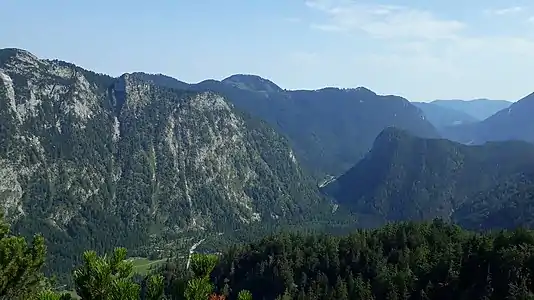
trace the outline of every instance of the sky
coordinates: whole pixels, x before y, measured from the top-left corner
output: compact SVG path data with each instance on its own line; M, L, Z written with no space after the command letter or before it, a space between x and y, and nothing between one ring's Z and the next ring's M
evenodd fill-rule
M232 74L255 74L271 80L285 89L316 89L329 86L350 88L364 86L380 94L396 94L413 101L427 101L437 99L462 99L485 98L515 101L534 91L531 73L534 68L534 1L530 0L228 0L128 0L105 1L101 0L1 0L3 28L0 32L0 48L12 47L25 49L42 58L55 58L71 62L90 70L115 76L128 72L162 73L187 82L197 82L207 79L222 79Z

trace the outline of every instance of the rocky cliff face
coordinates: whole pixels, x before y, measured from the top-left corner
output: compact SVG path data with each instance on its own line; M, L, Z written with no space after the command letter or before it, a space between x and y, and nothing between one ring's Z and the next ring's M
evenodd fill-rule
M83 185L72 184L79 178L89 179L95 171L92 166L77 163L88 159L74 156L81 147L90 145L90 141L84 139L83 133L98 130L105 130L107 116L104 104L105 90L94 82L90 82L80 69L63 63L40 60L28 52L14 49L5 49L0 54L0 168L2 173L0 177L1 201L8 218L15 221L29 213L34 207L44 205L50 207L50 221L55 224L63 224L69 221L76 207L63 208L44 202L33 202L34 193L42 194L38 197L52 198L56 195L42 195L43 187L38 183L45 183L49 186L53 185L60 175L64 175L61 185L64 190L78 196L80 203L84 202L99 190L98 177ZM60 193L59 189L55 188L53 192Z
M28 52L16 49L0 49L0 205L9 220L25 233L43 232L51 242L52 251L70 251L72 257L85 248L104 248L119 245L134 247L144 244L151 237L175 236L183 232L209 230L221 231L260 222L275 222L295 218L324 204L323 200L301 169L286 141L263 123L237 112L223 97L211 92L187 92L166 88L144 81L136 75L126 74L117 79L88 71L64 62L39 59Z
M212 90L224 95L238 108L266 121L279 132L287 137L295 151L296 156L308 170L312 171L318 180L323 179L325 175L340 175L349 169L369 151L377 135L386 128L392 126L404 129L417 136L435 138L439 136L437 131L420 110L402 97L390 95L379 95L364 87L352 89L326 88L315 90L284 90L269 80L253 75L233 75L221 81L206 80L196 84L188 84L164 75L137 73L137 76L164 86L197 91Z

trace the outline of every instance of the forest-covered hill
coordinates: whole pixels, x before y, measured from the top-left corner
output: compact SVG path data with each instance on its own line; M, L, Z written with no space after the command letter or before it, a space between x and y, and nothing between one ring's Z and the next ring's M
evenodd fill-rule
M450 220L466 220L472 217L464 214L470 210L474 213L482 213L481 206L493 206L492 211L497 214L496 209L515 196L503 190L515 185L522 185L522 189L526 189L525 180L534 179L534 145L520 141L492 142L476 146L468 146L442 139L427 139L416 137L396 128L388 128L378 136L372 149L367 156L347 172L323 188L323 191L333 197L340 206L350 208L359 215L362 226L376 226L388 221L419 220L426 220L438 217ZM529 206L530 199L522 194L516 200ZM475 202L479 203L475 210L471 205ZM456 212L460 207L464 207L461 212ZM507 222L514 222L510 216Z

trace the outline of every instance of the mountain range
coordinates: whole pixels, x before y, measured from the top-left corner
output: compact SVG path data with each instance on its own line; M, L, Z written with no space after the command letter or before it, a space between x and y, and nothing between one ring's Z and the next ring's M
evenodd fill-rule
M436 127L440 131L445 128L458 125L465 124L473 123L479 121L477 118L465 112L439 105L434 103L418 102L412 102L412 104L421 109L428 121Z
M120 244L134 249L154 243L153 250L189 232L231 232L243 226L251 226L255 223L287 223L330 211L330 204L318 191L315 183L302 169L287 141L264 122L239 111L225 97L210 91L202 92L172 89L146 81L129 73L117 78L91 72L65 62L39 59L30 53L19 49L0 50L0 202L7 218L17 230L28 235L41 231L51 243L52 266L70 268L73 259L86 248L101 250Z
M504 100L484 99L463 100L454 99L450 100L435 100L430 102L430 103L443 107L460 111L469 115L480 121L485 119L491 116L497 112L501 110L509 107L513 102L508 101Z
M412 102L415 106L419 107L427 118L440 132L449 127L453 127L459 125L464 125L481 121L491 116L501 110L509 107L513 103L508 101L502 100L476 99L474 100L437 100L430 102Z
M534 109L534 94L530 94L513 103L509 106L497 112L491 116L479 122L467 124L463 124L458 126L450 126L441 131L443 137L456 141L469 144L481 144L490 141L520 140L530 142L534 142L534 123L530 114Z
M106 251L119 244L132 249L132 255L165 257L178 247L195 243L231 244L271 232L273 228L311 228L331 231L381 225L390 221L423 220L439 217L473 229L506 228L520 224L533 225L530 217L534 160L534 132L528 113L534 105L534 97L530 95L482 120L465 109L445 107L443 102L414 103L395 95L379 95L364 87L345 89L329 87L316 90L287 90L266 79L252 75L237 74L219 81L210 79L192 85L162 74L128 73L115 77L96 73L64 61L40 59L24 49L0 49L0 206L15 230L26 236L41 232L49 242L50 254L49 272L64 273L72 268L84 250Z
M237 108L265 121L276 130L287 137L298 159L319 179L327 175L338 175L347 170L369 150L376 136L386 127L393 126L407 130L413 134L424 137L438 137L439 135L435 127L426 120L421 111L404 98L396 96L381 96L363 87L351 89L327 88L316 90L285 90L270 81L254 75L234 75L220 81L208 80L195 84L188 84L163 75L158 75L139 73L142 78L159 85L175 88L199 91L211 90L227 97Z

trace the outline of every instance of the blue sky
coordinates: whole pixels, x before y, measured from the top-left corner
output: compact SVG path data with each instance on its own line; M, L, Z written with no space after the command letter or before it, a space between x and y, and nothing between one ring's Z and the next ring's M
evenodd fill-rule
M9 47L23 48L42 58L59 58L98 72L114 75L135 71L166 74L187 82L197 82L208 78L221 79L235 73L257 74L289 89L312 89L328 86L350 87L365 86L381 94L397 94L416 101L457 98L467 99L483 97L497 99L516 100L534 91L531 74L534 69L534 2L530 0L383 0L371 1L343 0L176 0L129 1L4 0L2 4L3 29L0 33L0 48Z

